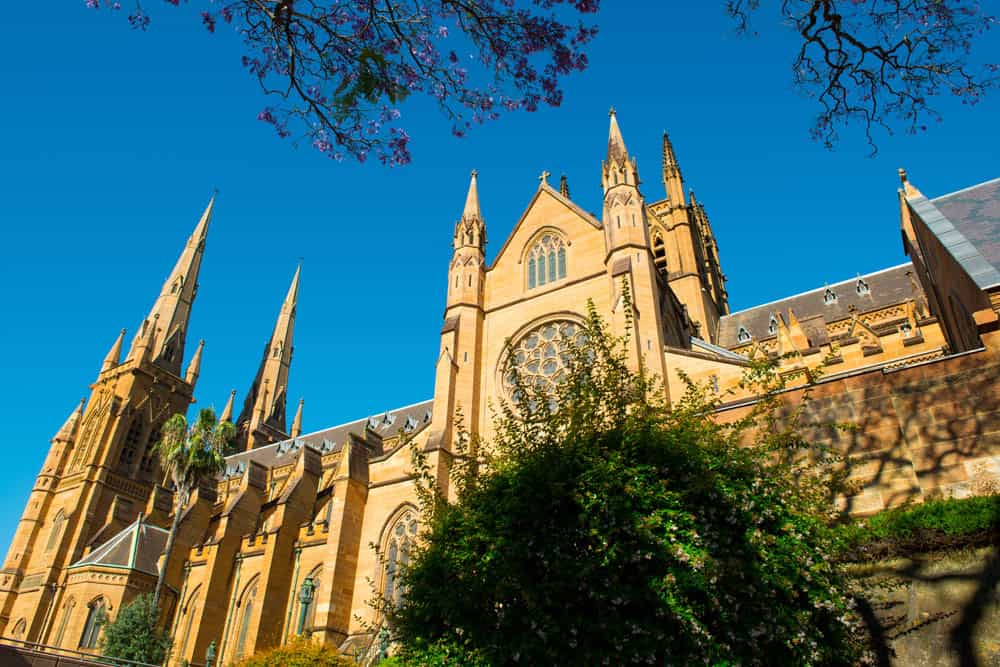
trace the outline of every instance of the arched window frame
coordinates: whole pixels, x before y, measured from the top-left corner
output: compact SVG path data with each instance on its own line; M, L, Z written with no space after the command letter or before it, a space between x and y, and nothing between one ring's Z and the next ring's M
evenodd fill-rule
M836 293L831 289L827 288L824 293L824 305L832 305L838 302L838 297Z
M259 575L257 575L244 587L244 591L238 603L238 608L239 622L237 625L237 632L234 638L235 644L233 654L235 661L243 657L249 628L251 622L256 600L259 580Z
M870 288L868 283L862 278L858 278L856 285L856 291L858 295L866 295L870 294Z
M48 553L55 549L61 536L66 519L65 512L61 507L53 519L47 542L46 541L45 552Z
M181 609L181 622L184 626L184 630L181 635L181 642L180 649L177 655L182 659L184 658L189 639L194 618L197 614L198 606L200 602L201 587L200 583L188 596L187 601Z
M13 627L12 634L12 638L17 639L23 639L26 633L27 623L25 618L20 618Z
M534 235L526 245L522 262L525 267L525 284L528 291L537 288L564 280L568 274L568 265L567 248L569 243L561 232L553 228L544 228Z
M749 330L742 326L740 326L738 330L737 337L737 341L740 343L746 343L752 341L752 336L749 331Z
M654 229L652 235L652 248L654 260L654 264L662 273L668 273L668 263L666 251L666 246L663 233L658 229Z
M72 616L75 610L76 604L76 599L71 597L63 606L63 611L62 618L53 642L52 645L57 647L61 646L69 620Z
M768 331L769 335L775 335L778 331L778 324L776 316L772 314L769 321L768 327Z
M404 504L397 509L386 523L380 541L381 586L382 596L387 604L398 606L404 599L406 590L399 580L399 573L408 565L410 553L419 528L419 514L416 507L411 504Z
M93 649L97 647L97 642L106 619L108 608L106 600L102 597L97 597L88 604L88 612L79 644L79 648L87 650Z

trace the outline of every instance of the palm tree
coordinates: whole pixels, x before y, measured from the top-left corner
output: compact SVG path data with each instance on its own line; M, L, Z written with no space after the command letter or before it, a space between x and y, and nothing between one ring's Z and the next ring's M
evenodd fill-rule
M204 481L215 477L224 469L225 461L223 452L235 435L235 427L228 421L218 422L213 408L201 409L195 422L190 428L184 414L175 414L163 426L161 439L154 447L165 474L169 475L174 485L174 514L165 549L164 556L159 572L153 600L154 609L158 608L166 568L172 549L182 511L190 499L192 492Z

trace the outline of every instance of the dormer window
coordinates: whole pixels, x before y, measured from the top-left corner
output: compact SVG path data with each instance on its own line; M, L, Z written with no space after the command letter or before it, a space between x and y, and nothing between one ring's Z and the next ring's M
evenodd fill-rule
M860 278L856 282L856 290L858 295L866 295L870 294L870 290L869 286L867 282Z
M777 333L778 329L778 325L776 317L772 315L769 322L768 329L768 334L773 335Z
M528 289L533 289L565 278L567 274L567 266L565 244L562 238L555 234L547 233L542 236L534 245L528 253L527 270L527 281Z
M900 333L903 338L910 338L913 334L911 325L907 322L900 326Z
M743 343L749 342L752 338L751 334L746 328L741 326L738 331L737 338L738 342Z
M830 289L826 288L824 295L824 303L827 305L832 305L837 303L838 299L837 294Z

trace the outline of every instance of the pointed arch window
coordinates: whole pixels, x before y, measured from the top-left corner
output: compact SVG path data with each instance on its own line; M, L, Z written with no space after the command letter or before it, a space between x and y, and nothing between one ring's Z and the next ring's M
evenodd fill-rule
M52 525L46 545L45 552L50 552L55 548L62 533L66 519L64 510L60 509L53 520Z
M21 617L14 626L12 633L12 638L17 639L22 639L26 631L26 619Z
M52 643L53 646L60 647L62 643L69 620L73 615L74 609L75 611L76 602L74 598L70 598L63 607L63 615L53 642Z
M861 278L858 278L856 285L856 290L858 295L866 295L870 294L870 288L867 282Z
M752 338L751 334L746 328L741 326L738 331L737 338L738 342L742 343L749 342Z
M387 534L384 546L385 564L383 595L386 601L395 606L400 606L405 596L405 584L401 581L400 576L408 564L410 551L418 529L417 514L411 510L405 510L391 526Z
M250 623L251 622L257 593L257 584L255 581L245 594L242 602L240 606L242 612L236 643L234 657L238 659L243 656Z
M100 632L106 619L106 603L103 598L99 598L88 605L88 612L82 635L79 644L79 648L88 649L92 649L96 647Z
M665 248L665 243L662 235L658 230L653 235L653 250L654 264L658 270L664 273L667 273L667 260Z
M566 278L567 270L566 244L561 237L553 233L547 233L537 240L528 253L527 270L527 279L528 289L532 289Z
M776 317L773 315L771 315L768 327L768 334L773 335L777 333L778 329L778 325Z
M139 450L141 437L144 429L144 425L141 415L136 415L131 422L126 433L122 443L122 448L119 457L119 464L123 466L130 466L135 459Z
M831 289L827 288L824 293L824 303L827 305L832 305L838 302L838 297L836 293Z

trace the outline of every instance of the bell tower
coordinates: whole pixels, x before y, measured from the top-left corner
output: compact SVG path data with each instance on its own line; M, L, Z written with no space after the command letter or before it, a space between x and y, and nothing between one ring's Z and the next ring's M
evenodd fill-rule
M78 560L89 546L125 527L143 510L159 478L159 464L151 449L159 439L159 429L171 415L188 411L201 358L201 345L184 375L181 371L191 308L197 292L197 282L214 203L213 197L184 247L148 316L144 319L125 358L121 358L125 331L120 332L103 362L88 399L70 417L54 439L20 521L0 574L0 633L9 625L26 621L23 639L45 643L59 588L64 582L66 567Z

